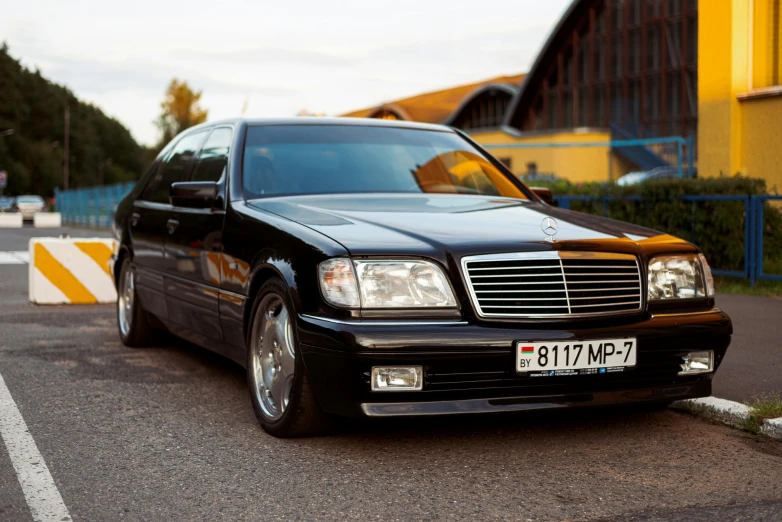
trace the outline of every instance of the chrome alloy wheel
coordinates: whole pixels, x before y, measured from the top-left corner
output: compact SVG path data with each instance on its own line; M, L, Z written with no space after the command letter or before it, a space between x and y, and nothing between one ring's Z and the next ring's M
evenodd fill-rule
M287 408L293 388L295 371L295 350L292 321L284 301L278 294L270 293L264 297L258 307L253 326L251 341L252 372L254 377L253 392L259 405L265 416L272 420L279 419Z
M120 283L120 287L118 295L118 311L119 325L122 335L127 337L130 333L133 314L134 296L134 280L132 267L127 262L126 267L121 276Z

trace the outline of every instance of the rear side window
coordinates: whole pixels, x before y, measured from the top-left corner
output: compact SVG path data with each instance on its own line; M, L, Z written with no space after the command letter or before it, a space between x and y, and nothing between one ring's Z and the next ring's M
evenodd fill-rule
M188 167L208 135L208 131L202 131L183 137L175 146L153 176L144 190L140 199L160 203L169 203L170 189L172 183L185 180L188 173Z
M208 181L215 182L220 180L227 164L230 147L232 139L232 129L227 127L222 127L214 130L202 148L200 153L191 178L192 181Z

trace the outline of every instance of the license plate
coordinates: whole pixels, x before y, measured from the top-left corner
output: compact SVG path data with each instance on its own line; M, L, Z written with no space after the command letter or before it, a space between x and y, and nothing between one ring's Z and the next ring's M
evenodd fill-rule
M621 339L605 339L578 341L516 342L516 370L520 373L525 373L531 376L551 376L597 374L619 372L636 365L636 338L623 338Z

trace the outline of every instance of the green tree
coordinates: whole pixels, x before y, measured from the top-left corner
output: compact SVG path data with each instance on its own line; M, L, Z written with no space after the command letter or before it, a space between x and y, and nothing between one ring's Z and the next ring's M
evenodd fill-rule
M165 98L161 104L161 114L155 122L161 133L161 138L159 144L160 149L175 136L188 128L206 121L209 112L202 108L199 103L202 95L202 91L194 92L185 81L180 81L174 77L166 90Z
M70 111L70 138L69 185L73 188L91 186L99 183L102 169L104 184L136 180L142 173L149 153L145 147L139 146L125 127L93 105L82 102L67 88L50 82L37 71L28 70L10 55L7 44L0 44L0 130L15 129L13 134L0 138L0 170L6 170L9 176L6 194L36 193L45 196L53 195L54 188L63 186L64 113L67 107Z

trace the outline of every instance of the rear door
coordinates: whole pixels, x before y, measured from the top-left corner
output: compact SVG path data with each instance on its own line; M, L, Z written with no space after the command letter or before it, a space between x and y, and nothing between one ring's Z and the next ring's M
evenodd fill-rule
M130 221L130 232L134 256L134 264L136 272L136 285L144 308L161 318L168 316L164 296L164 274L171 268L170 262L165 255L165 245L173 217L173 212L170 202L170 187L172 183L184 180L189 173L189 169L196 153L207 136L207 130L183 136L159 165L134 203Z
M202 148L187 180L218 183L218 196L212 209L199 209L174 207L175 229L169 236L165 252L172 264L166 283L166 296L170 320L207 339L222 340L222 330L219 319L218 301L221 271L222 231L225 208L225 197L226 169L233 133L231 126L224 126L213 129Z

